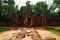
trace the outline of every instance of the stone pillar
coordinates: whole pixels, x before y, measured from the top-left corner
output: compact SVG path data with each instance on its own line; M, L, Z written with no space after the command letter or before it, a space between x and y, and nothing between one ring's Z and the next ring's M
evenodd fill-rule
M31 18L31 24L29 25L33 25L33 18Z
M25 20L26 23L25 23L27 26L27 16Z
M24 21L24 24L22 25L25 25L25 17L23 21Z

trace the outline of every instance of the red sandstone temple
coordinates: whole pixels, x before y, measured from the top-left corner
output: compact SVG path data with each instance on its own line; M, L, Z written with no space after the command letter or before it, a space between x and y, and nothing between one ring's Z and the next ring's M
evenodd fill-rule
M37 10L36 9L36 13L32 13L30 6L27 7L27 12L25 13L22 12L23 21L22 19L23 24L22 22L23 26L27 27L31 27L36 26L34 27L46 26L46 17L48 17L47 14L47 10L45 14L45 12L41 15L37 14Z
M26 13L20 12L22 14L18 16L20 17L16 18L14 12L11 11L8 15L9 21L7 22L0 22L1 23L0 26L1 24L4 25L12 25L19 26L22 27L20 26L27 27L37 27L46 26L46 19L48 16L47 17L48 13L47 11L46 11L40 15L40 14L37 13L37 9L35 13L32 13L32 11L29 5L27 8L27 9Z

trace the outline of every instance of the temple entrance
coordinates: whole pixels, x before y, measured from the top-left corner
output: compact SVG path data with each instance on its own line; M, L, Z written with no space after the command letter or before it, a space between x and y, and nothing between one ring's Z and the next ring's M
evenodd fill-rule
M27 25L30 25L31 23L31 18L27 18Z

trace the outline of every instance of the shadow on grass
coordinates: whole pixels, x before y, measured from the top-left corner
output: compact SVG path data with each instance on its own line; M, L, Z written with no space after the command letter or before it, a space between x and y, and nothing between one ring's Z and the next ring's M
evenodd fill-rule
M0 26L0 34L4 32L9 30L10 28L7 26Z
M60 35L60 26L49 26L48 25L47 30L54 33L58 35Z

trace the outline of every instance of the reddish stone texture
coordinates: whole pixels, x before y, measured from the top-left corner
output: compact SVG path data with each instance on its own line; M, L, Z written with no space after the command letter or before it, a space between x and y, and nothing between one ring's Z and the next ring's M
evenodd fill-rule
M19 16L21 16L21 18L17 18L15 17L15 13L12 11L9 12L8 17L10 20L8 23L9 24L4 23L2 24L4 25L8 25L8 24L11 26L19 26L22 27L20 26L31 27L35 27L39 26L39 27L44 25L45 27L46 25L45 21L46 22L45 18L46 18L45 13L42 14L42 16L38 14L37 13L37 12L33 14L29 5L26 13L23 13Z
M40 36L39 36L37 31L35 30L34 29L29 32L27 32L27 29L23 29L19 34L17 38L17 40L25 40L23 39L27 40L29 37L29 40L41 40ZM28 30L29 30L29 29L28 28Z

